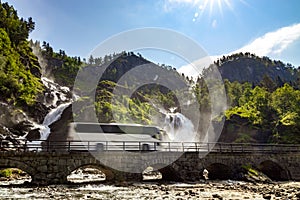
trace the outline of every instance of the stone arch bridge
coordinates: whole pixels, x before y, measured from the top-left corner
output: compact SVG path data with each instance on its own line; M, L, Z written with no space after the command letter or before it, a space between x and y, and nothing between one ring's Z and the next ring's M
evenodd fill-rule
M156 170L161 172L164 180L185 181L194 181L202 178L202 172L204 168L209 170L211 178L229 179L238 173L244 165L250 165L255 168L259 169L273 179L278 180L300 180L300 150L299 146L291 148L260 147L254 151L248 151L242 147L232 146L232 144L221 145L219 144L209 152L196 149L181 149L181 151L163 151L131 153L123 151L106 151L104 150L96 152L51 151L0 151L0 168L18 168L28 173L32 178L32 183L42 185L67 183L67 177L73 171L84 166L90 165L100 169L105 173L107 181L125 181L129 180L138 181L142 181L142 171L151 166Z

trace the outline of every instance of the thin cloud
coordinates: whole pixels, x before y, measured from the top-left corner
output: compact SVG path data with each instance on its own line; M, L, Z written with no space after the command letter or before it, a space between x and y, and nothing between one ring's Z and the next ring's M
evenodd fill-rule
M178 71L185 74L188 76L198 77L199 70L194 69L202 69L209 66L211 64L216 60L224 55L227 56L235 53L244 52L248 52L253 53L259 56L268 56L273 57L271 56L279 55L285 50L292 44L300 38L300 23L289 26L283 27L273 32L269 32L258 38L257 38L248 44L241 48L235 51L227 53L217 56L210 56L210 59L205 58L197 60L190 64L189 65L185 65L179 68Z
M196 78L201 74L203 69L211 64L215 58L213 57L207 56L200 59L195 61L195 62L185 65L181 67L177 70L179 73L183 73L187 76L192 77L195 79Z
M233 52L233 53L240 52L249 52L254 53L259 56L268 56L277 55L281 53L291 44L295 41L300 38L300 23L297 24L281 28L273 32L266 33L266 34L256 39L249 44Z

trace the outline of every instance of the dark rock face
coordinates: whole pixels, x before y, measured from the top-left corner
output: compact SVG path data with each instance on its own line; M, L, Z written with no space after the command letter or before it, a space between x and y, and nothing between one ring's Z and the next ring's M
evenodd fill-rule
M11 132L16 135L19 136L23 136L27 134L33 127L33 126L32 122L28 121L21 121L21 122L17 124L10 128L9 127L10 132Z
M25 112L24 112L18 108L15 107L5 103L0 103L0 149L4 150L13 149L19 147L21 147L24 141L19 140L19 138L27 134L29 130L33 127L33 125L29 120Z
M24 148L25 141L23 140L19 140L17 136L13 134L5 127L1 125L0 126L0 149L1 151L12 150L16 150L21 148L21 150L23 146Z
M35 121L40 124L42 123L45 117L50 110L50 108L46 108L48 107L42 102L44 101L38 101L32 106L31 106L24 108L24 111L27 113L29 113L29 116Z
M224 62L219 68L221 75L223 79L227 79L231 82L237 81L241 83L248 82L252 83L255 85L257 85L263 80L264 76L268 76L275 82L280 81L287 82L296 81L296 74L292 69L285 67L283 63L273 63L261 60L257 58L241 57L237 57L237 58Z
M10 105L4 103L0 103L0 124L1 128L0 135L9 135L12 137L17 137L26 135L28 132L33 126L33 124L29 119L26 113L21 110L20 109Z
M27 134L26 139L30 141L35 140L41 139L40 138L40 129L36 128L38 129L34 129L30 131L29 130L28 136Z
M31 141L40 139L40 133L39 129L34 129L36 123L43 124L43 122L48 113L53 109L64 103L70 102L72 98L72 94L69 89L69 88L61 86L51 80L43 77L41 80L44 85L44 89L43 93L39 94L36 100L36 103L32 105L24 105L21 107L17 107L8 103L0 102L0 127L2 127L2 132L0 129L0 141L5 140L4 144L8 142L10 146L15 144L17 145L16 141L22 137L26 136L25 138ZM61 129L57 127L57 130ZM7 139L8 135L10 137Z
M267 143L269 138L272 134L271 132L267 130L262 130L248 125L251 123L245 118L243 118L237 115L233 115L230 120L226 120L218 142L225 142L229 143L236 142L246 143L250 142L259 143Z

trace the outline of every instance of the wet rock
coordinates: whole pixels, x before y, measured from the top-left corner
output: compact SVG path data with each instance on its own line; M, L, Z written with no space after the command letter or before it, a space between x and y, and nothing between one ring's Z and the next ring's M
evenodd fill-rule
M190 196L195 196L196 194L196 192L192 190L190 190L188 191Z
M1 150L3 147L7 148L11 148L5 150L19 150L20 145L23 145L24 141L22 141L22 137L28 133L33 126L33 124L29 119L26 113L22 110L11 105L0 102L0 134L1 146Z
M5 177L0 177L0 181L7 181L9 179Z
M248 170L246 169L242 172L244 173L243 178L244 181L250 182L254 184L261 183L272 183L272 180L267 176L263 173L255 169L253 169L249 168Z
M271 199L273 197L269 194L264 194L263 197L265 199Z
M223 198L221 195L217 194L213 194L212 197L215 198L222 200Z
M23 145L25 141L22 141L17 138L13 137L13 135L9 135L5 137L4 140L9 141L13 146L17 147L21 147L22 143Z
M1 140L1 136L4 140L5 136L11 135L11 133L8 128L7 128L4 126L0 125L0 138Z
M23 121L21 121L21 122L15 125L11 128L9 130L14 134L19 136L23 136L27 134L34 126L33 123L27 120Z
M34 129L30 131L29 132L27 136L26 135L26 139L30 141L35 140L41 139L40 138L40 130L41 129L37 128L35 129Z
M24 110L26 113L30 113L28 115L36 122L39 124L42 124L43 120L50 110L43 102L43 100L38 100L34 105L24 108ZM41 94L41 98L43 99L44 98Z

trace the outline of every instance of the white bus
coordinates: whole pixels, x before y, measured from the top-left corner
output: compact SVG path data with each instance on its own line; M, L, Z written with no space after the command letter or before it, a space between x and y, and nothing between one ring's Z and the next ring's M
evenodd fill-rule
M157 127L153 126L134 124L107 123L96 123L74 122L70 123L68 135L68 146L69 150L82 150L97 151L114 150L137 151L152 151L159 150L161 139L164 131Z

